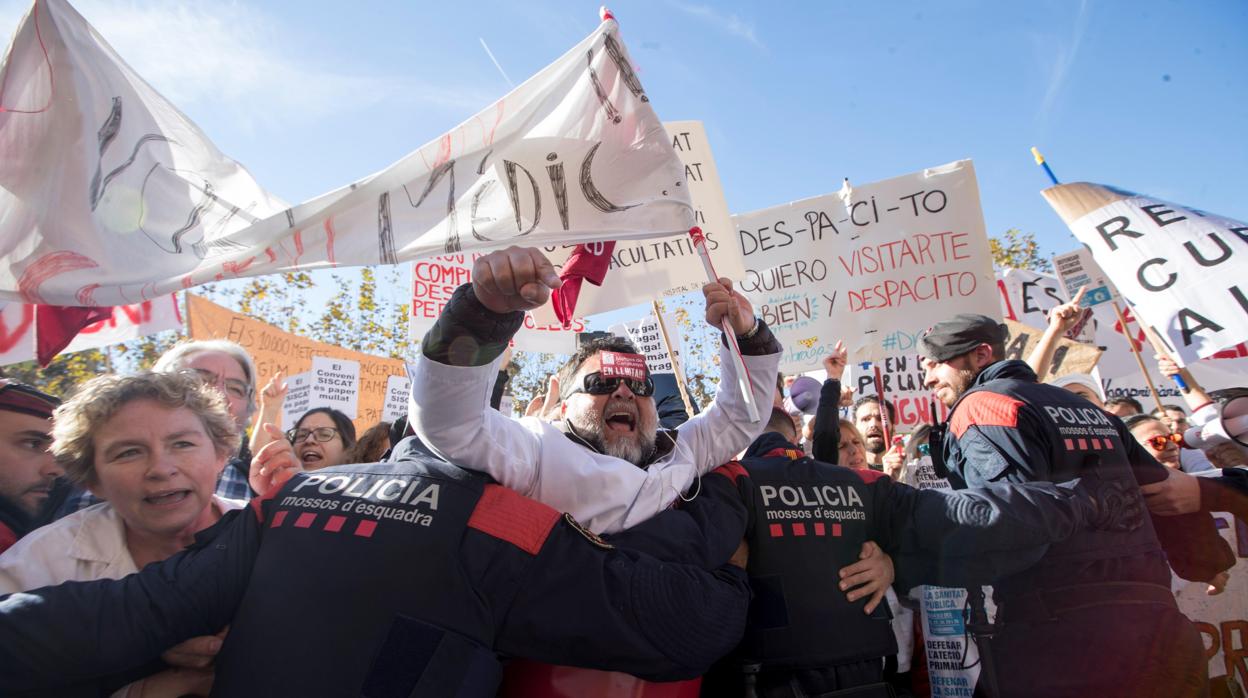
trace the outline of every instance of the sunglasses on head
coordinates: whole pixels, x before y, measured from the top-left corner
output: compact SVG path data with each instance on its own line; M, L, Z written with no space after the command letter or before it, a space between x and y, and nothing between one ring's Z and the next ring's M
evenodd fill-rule
M651 378L647 375L644 380L619 377L604 378L600 372L587 373L583 378L582 385L566 391L564 397L577 393L584 393L592 395L608 395L614 393L622 381L633 394L638 397L648 397L653 395L655 391L655 386Z
M1181 445L1183 441L1183 436L1177 433L1173 433L1168 435L1158 435L1149 437L1146 441L1155 451L1164 451L1167 443L1174 443L1177 445Z

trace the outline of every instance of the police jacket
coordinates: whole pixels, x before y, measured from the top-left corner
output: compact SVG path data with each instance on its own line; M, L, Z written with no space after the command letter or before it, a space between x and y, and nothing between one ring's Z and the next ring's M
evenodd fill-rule
M336 467L297 475L275 495L224 518L190 549L121 580L66 584L0 598L0 694L57 687L144 664L175 643L232 626L217 660L213 696L493 696L501 672L496 655L524 656L542 661L624 671L661 681L695 676L738 643L750 594L743 570L719 566L739 545L745 524L745 510L727 477L709 473L700 496L684 510L664 512L629 535L629 548L605 542L557 511L402 444L397 448L397 462ZM667 564L647 553L650 544L656 552L696 564Z
M863 543L870 539L894 557L899 587L905 588L921 582L950 586L989 582L1034 562L1047 544L1064 539L1094 519L1093 495L1080 486L1059 487L1054 485L994 486L963 492L921 491L896 482L881 473L827 464L806 456L777 433L769 432L757 439L740 462L738 485L751 508L748 529L750 583L755 593L746 634L738 653L744 660L761 663L763 670L833 666L896 653L886 605L881 603L870 616L864 613L866 598L851 603L836 587L837 570L857 561Z
M1062 388L1036 382L1036 374L1023 361L1011 360L988 365L953 406L939 452L954 488L1004 482L1065 481L1074 478L1094 479L1121 490L1114 521L1095 530L1084 530L1050 547L1034 570L996 583L997 596L1004 599L1028 591L1102 582L1140 582L1168 586L1167 560L1183 578L1206 580L1235 562L1230 550L1218 535L1208 514L1150 518L1146 515L1137 486L1166 479L1167 471L1133 439L1121 420Z

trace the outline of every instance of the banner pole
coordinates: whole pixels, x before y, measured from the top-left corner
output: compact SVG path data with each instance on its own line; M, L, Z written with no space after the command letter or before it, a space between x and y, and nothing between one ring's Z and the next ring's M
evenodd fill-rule
M738 384L748 415L753 423L758 423L760 419L759 409L755 402L752 392L752 383L738 344L735 330L726 314L721 323L721 328L724 333L737 374ZM714 269L713 264L705 245L705 238L701 229L697 225L688 231L695 249L698 253L710 282L717 283L719 278Z
M686 388L683 367L672 347L663 317L662 309L658 300L654 298L652 305L660 330L662 341L671 361L676 380L677 387L687 413L691 417L695 414Z
M1156 403L1158 411L1162 411L1164 409L1158 392L1149 374L1137 347L1135 339L1130 336L1129 328L1121 309L1117 301L1110 301L1115 312L1129 347L1141 371L1145 381Z
M886 447L886 451L892 448L892 426L888 416L887 401L883 388L882 376L878 362L873 362L873 374L875 386L879 400L879 409Z

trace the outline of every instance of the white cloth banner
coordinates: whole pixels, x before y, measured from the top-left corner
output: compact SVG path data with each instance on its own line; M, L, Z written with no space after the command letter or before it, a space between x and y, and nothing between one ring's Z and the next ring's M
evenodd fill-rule
M687 233L672 237L639 242L621 241L614 247L610 269L601 287L586 283L582 286L576 309L577 315L586 316L639 304L648 304L653 300L700 290L709 279ZM706 246L718 276L737 279L744 277L744 268L739 246L733 243L734 236L731 219L724 197L717 169L702 122L696 120L664 123L673 147L684 167L685 181L695 209L695 223L706 235ZM576 247L569 245L543 249L557 267L561 268ZM558 325L551 305L547 304L533 311L536 321L543 325Z
M0 122L0 300L79 305L132 303L205 282L298 269L389 263L466 250L668 236L688 231L694 220L683 168L633 69L614 20L608 20L565 55L472 118L380 172L291 208L265 192L240 165L220 154L195 125L138 77L64 0L38 0L19 28L5 64Z
M1140 317L1169 344L1176 359L1185 365L1248 340L1248 229L1248 224L1156 199L1114 190L1095 184L1077 183L1053 187L1044 191L1046 198L1093 256Z
M880 361L886 356L915 350L919 335L937 321L964 312L1001 317L973 165L965 160L871 184L843 188L840 192L733 217L747 270L737 285L786 347L780 370L799 373L817 368L839 339L845 341L852 361Z
M164 331L181 328L183 321L178 307L176 294L169 294L142 303L113 307L111 317L84 327L62 353L69 353L108 346ZM0 366L35 359L34 328L35 306L21 303L9 303L0 310Z

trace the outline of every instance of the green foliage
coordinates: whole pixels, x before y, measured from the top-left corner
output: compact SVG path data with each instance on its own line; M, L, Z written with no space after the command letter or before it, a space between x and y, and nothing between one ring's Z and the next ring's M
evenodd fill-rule
M989 241L995 269L1012 268L1043 272L1053 272L1050 256L1042 253L1033 233L1025 233L1016 228L1010 228L999 237L990 237Z

